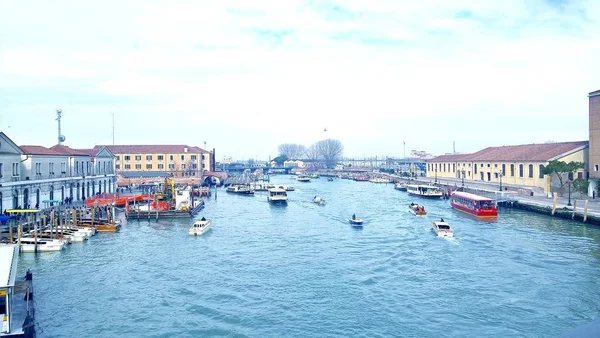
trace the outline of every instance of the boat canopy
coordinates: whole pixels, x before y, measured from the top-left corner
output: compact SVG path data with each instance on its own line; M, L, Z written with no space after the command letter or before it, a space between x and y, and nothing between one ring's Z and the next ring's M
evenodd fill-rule
M461 197L467 199L475 201L484 202L493 202L494 200L495 199L485 197L470 193L464 192L453 192L452 195L453 196Z

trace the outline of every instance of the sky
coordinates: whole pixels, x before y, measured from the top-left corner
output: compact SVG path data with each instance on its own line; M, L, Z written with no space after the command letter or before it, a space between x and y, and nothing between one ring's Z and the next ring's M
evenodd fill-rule
M329 137L342 141L346 157L381 156L401 157L416 148L437 155L454 151L468 153L487 147L514 144L588 140L588 93L600 89L600 1L522 0L485 1L473 0L417 1L388 0L304 1L297 0L149 1L18 1L0 0L0 127L16 144L53 146L57 141L56 109L63 110L62 131L69 147L84 148L113 143L113 113L115 144L185 144L216 149L217 161L225 157L266 159L277 156L277 146L282 143L310 144Z

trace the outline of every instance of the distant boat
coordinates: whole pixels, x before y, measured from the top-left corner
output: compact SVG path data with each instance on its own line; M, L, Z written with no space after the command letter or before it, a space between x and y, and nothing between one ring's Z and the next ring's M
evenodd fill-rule
M269 189L269 195L267 198L269 202L274 203L287 203L288 196L286 190L282 188L273 188Z
M408 206L410 212L415 215L418 216L425 216L426 214L425 207L418 204L412 203Z
M403 182L399 182L395 184L394 189L401 191L407 191L407 184Z
M498 216L498 213L494 199L488 198L474 194L463 192L453 192L450 197L450 203L452 208L481 218L494 218Z
M436 233L438 237L453 237L453 231L448 223L446 222L442 220L432 222L432 227L433 229Z
M298 176L297 179L298 182L310 182L311 180L311 178L306 176Z
M443 193L438 187L430 185L408 185L407 187L407 191L409 195L419 196L423 197L432 198L441 198L443 197Z
M189 235L197 236L201 236L202 235L209 230L212 224L212 221L204 218L203 219L195 222L193 224L190 228L188 232Z
M349 218L348 220L350 224L354 227L362 227L363 225L363 220L360 218Z
M373 183L390 183L390 180L389 179L381 178L375 178L368 180Z
M325 200L324 200L320 197L316 196L313 198L313 202L319 205L325 205Z

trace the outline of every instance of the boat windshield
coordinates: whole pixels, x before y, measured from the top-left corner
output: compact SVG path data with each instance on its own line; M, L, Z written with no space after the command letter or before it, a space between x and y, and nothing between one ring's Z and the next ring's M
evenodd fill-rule
M438 228L444 230L448 230L451 228L447 225L438 225Z

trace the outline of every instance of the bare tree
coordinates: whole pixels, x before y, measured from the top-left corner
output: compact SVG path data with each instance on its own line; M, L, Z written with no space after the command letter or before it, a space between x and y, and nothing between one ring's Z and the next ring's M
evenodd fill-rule
M313 144L306 149L305 153L305 157L307 160L316 161L320 159L320 155L319 152L318 152L315 144Z
M334 139L327 139L316 142L314 146L319 156L319 158L323 160L327 168L332 168L341 160L343 152L343 145L341 141Z
M301 159L304 155L306 151L306 149L304 145L299 144L285 143L287 144L282 144L278 146L279 155L285 155L290 159Z

